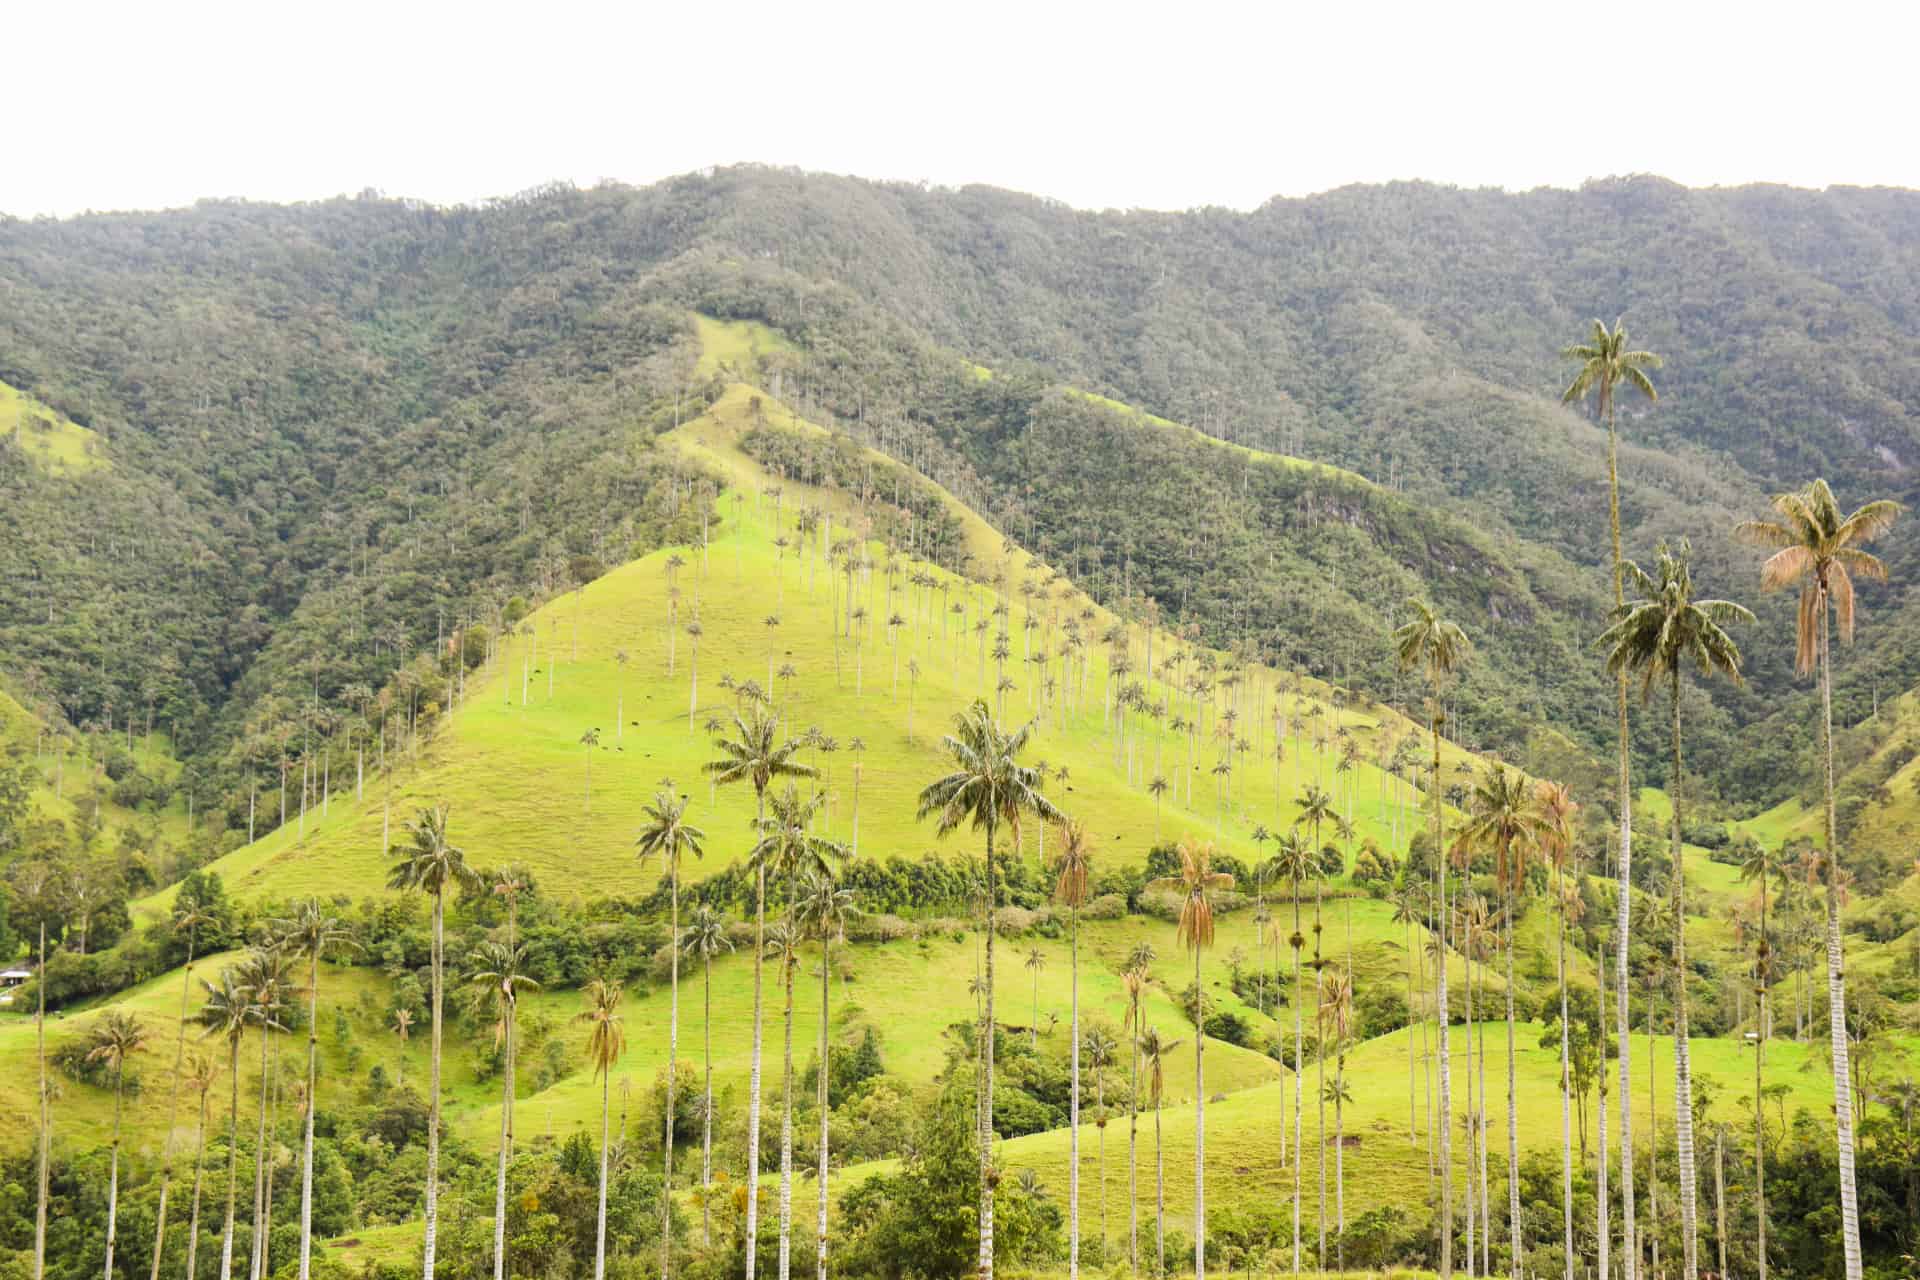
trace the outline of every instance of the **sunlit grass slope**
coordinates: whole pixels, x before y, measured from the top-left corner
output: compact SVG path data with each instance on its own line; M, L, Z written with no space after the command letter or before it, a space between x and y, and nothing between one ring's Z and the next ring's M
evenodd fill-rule
M63 414L4 382L0 382L0 447L16 445L24 449L28 457L44 469L55 474L76 474L110 466L97 433L73 422Z

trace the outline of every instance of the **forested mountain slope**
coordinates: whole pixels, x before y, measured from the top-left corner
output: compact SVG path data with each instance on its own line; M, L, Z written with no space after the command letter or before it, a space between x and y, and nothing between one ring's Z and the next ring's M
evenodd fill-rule
M58 705L72 726L105 726L154 707L233 831L239 797L351 721L418 647L683 534L700 476L650 444L718 392L689 312L762 322L780 339L761 362L771 391L925 472L1074 574L1102 599L1393 697L1384 636L1401 596L1451 593L1489 657L1459 694L1464 733L1524 758L1532 721L1550 717L1584 753L1605 746L1608 700L1585 650L1605 602L1603 434L1554 402L1568 372L1555 354L1595 315L1627 314L1637 341L1667 356L1658 406L1623 400L1625 516L1634 555L1662 537L1692 536L1702 579L1723 595L1754 596L1753 558L1725 537L1771 491L1824 472L1847 498L1908 495L1915 460L1920 197L1897 191L1686 190L1649 178L1514 195L1403 184L1272 203L1255 212L1091 213L988 188L944 191L743 167L634 188L546 189L479 208L443 210L369 196L290 208L215 202L172 213L0 222L0 380L44 408L89 467L49 466L45 451L0 449L0 659L15 686ZM1777 603L1748 643L1750 692L1718 687L1695 716L1718 792L1734 805L1778 800L1810 746L1806 697L1790 681ZM1870 595L1866 647L1838 673L1842 722L1920 676L1920 618L1901 603L1917 557L1905 531L1889 547L1896 585ZM1219 453L1063 387L1095 392L1230 441L1337 465L1372 485ZM1662 777L1656 732L1641 744L1648 777Z

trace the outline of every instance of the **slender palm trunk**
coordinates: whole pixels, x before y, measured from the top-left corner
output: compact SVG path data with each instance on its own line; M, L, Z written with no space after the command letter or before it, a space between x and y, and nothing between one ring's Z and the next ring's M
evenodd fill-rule
M830 1150L828 1067L830 1054L829 1029L831 958L831 941L822 936L822 957L819 1059L820 1067L817 1078L816 1106L820 1125L817 1175L816 1280L826 1280L827 1275Z
M1129 1234L1128 1254L1130 1274L1138 1275L1138 1218L1137 1155L1139 1087L1139 1064L1138 1033L1141 1028L1137 1005L1132 1027L1134 1034L1129 1037L1129 1108L1128 1187ZM1075 1005L1077 1014L1077 941L1076 937L1075 976ZM1077 917L1074 923L1077 931Z
M1070 1097L1069 1156L1069 1280L1077 1280L1079 1273L1080 1241L1080 1054L1081 1042L1077 974L1077 911L1070 914L1071 971L1070 976Z
M1623 1280L1636 1280L1634 1167L1632 1121L1629 945L1631 930L1631 790L1627 676L1623 670L1616 682L1617 738L1617 804L1620 828L1617 874L1616 953L1616 989L1619 1048L1620 1158L1622 1213L1622 1252ZM1603 384L1601 392L1608 428L1608 460L1610 519L1616 608L1624 604L1624 578L1618 474L1618 442L1610 385Z
M1440 1145L1441 1198L1440 1280L1451 1280L1453 1269L1453 1190L1450 1027L1445 932L1447 923L1446 868L1443 840L1443 800L1440 789L1440 754L1439 721L1437 708L1431 720L1432 746L1429 801L1432 814L1431 824L1439 890L1440 917L1438 923L1441 943L1437 958L1438 1075L1439 1079L1438 1117Z
M663 1165L661 1280L671 1280L672 1177L676 1111L678 1010L678 973L679 943L678 908L679 870L677 856L667 869L671 877L670 898L670 1010L666 1094L666 1112Z
M311 1232L315 1105L317 1080L317 1026L319 949L316 945L310 959L310 1004L306 1078L306 1098L303 1143L300 1230L299 1280L309 1280L311 1263Z
M228 1138L227 1191L219 1280L231 1280L233 1249L236 1220L238 1139L239 1068L240 1039L237 1035L230 1039L231 1056L229 1076L231 1085L230 1118Z
M268 1114L272 1075L269 1062L270 1031L263 1021L261 1028L261 1061L259 1085L259 1111L254 1174L253 1223L249 1270L250 1280L259 1280L263 1273L268 1234L267 1211L267 1184L270 1177L270 1163Z
M604 1280L605 1264L608 1174L609 1168L609 1105L610 1069L602 1068L602 1137L599 1167L594 1280Z
M1292 880L1293 929L1290 941L1293 952L1293 999L1295 1042L1295 1054L1293 1068L1294 1100L1293 1119L1292 1272L1297 1279L1301 1269L1301 1244L1302 1168L1304 1049L1301 976L1301 950L1299 884L1296 875Z
M1606 1034L1607 970L1604 938L1596 955L1596 976L1599 1068L1596 1074L1596 1207L1597 1277L1610 1278L1611 1220L1608 1101L1605 1055Z
M745 1233L745 1280L755 1280L758 1237L758 1203L763 1034L763 961L765 942L765 873L763 868L756 870L755 893L755 939L753 965L754 1004L747 1147L747 1195ZM756 790L756 829L764 817L764 792ZM711 1107L709 1065L709 1112Z
M424 1280L434 1280L437 1237L438 1183L440 1135L442 1035L443 1031L444 941L444 894L435 891L432 907L430 1090L430 1107L424 1211Z
M104 1275L105 1280L112 1280L117 1231L118 1162L120 1147L123 1063L117 1059L114 1074L114 1108L110 1163L110 1175Z
M204 1160L209 1091L203 1087L202 1091L196 1142L196 1151L187 1250L186 1278L192 1280L197 1274L197 1264L198 1238L204 1173Z
M711 1204L712 1124L711 984L711 954L703 955L703 1024L705 1075L703 1105L702 1184L703 1245L711 1246Z
M1204 1048L1204 1007L1201 1001L1201 948L1195 943L1196 1032L1195 1037L1196 1074L1195 1121L1195 1280L1205 1280L1206 1219L1205 1212L1205 1100L1203 1054Z
M986 926L984 942L984 992L981 1058L983 1068L980 1119L979 1251L978 1268L982 1280L992 1280L994 1263L994 1179L992 1154L993 1126L993 1087L995 1056L995 909L997 902L997 876L993 845L995 825L990 819L986 825Z
M1862 1264L1855 1172L1853 1101L1845 1010L1843 950L1839 908L1840 876L1835 804L1830 645L1827 592L1822 581L1816 601L1820 620L1819 657L1821 672L1825 837L1828 851L1825 901L1829 999L1829 1033L1842 1225L1845 1280L1861 1280Z
M509 985L503 1018L504 1077L502 1099L502 1113L496 1174L494 1228L494 1280L505 1280L505 1244L507 1175L513 1139L513 1115L515 1099L515 1001Z
M1756 1027L1754 1078L1754 1142L1756 1209L1756 1259L1758 1280L1767 1280L1767 1212L1765 1190L1763 1071L1764 1052L1769 1032L1768 1019L1768 984L1772 954L1767 931L1767 904L1764 868L1760 877L1761 895L1760 935L1764 967L1756 966Z
M1523 1224L1521 1216L1515 1042L1514 967L1513 961L1514 941L1513 935L1514 911L1513 891L1508 889L1505 927L1505 996L1507 1091L1507 1157L1508 1207L1511 1248L1509 1268L1513 1280L1519 1280L1524 1273Z
M1681 806L1683 789L1679 669L1675 668L1671 674L1670 690L1672 705L1671 737L1673 793L1671 804L1674 937L1674 993L1673 1020L1675 1075L1675 1124L1683 1250L1684 1280L1698 1280L1697 1190L1689 1045L1684 873Z
M34 1245L34 1280L44 1280L47 1215L50 1176L51 1112L46 1068L45 1027L46 928L43 920L39 930L38 1005L35 1022L38 1075L38 1137L36 1159L36 1178L37 1188Z
M177 1114L180 1080L184 1062L184 1043L194 957L194 935L190 928L184 978L180 1020L168 1113L167 1129L163 1142L164 1155L159 1199L156 1214L156 1226L150 1280L159 1280L163 1256L172 1166L172 1143Z
M794 956L790 948L783 960L784 1005L783 1010L784 1037L783 1100L779 1210L778 1280L788 1280L790 1263L792 1205L793 1103L793 1074ZM790 915L794 895L790 884L788 894ZM820 1069L824 1072L827 1067L823 1062Z
M1557 945L1558 949L1557 970L1560 989L1560 1054L1562 1109L1563 1168L1562 1172L1564 1280L1574 1280L1572 1124L1572 1094L1566 948L1566 903L1562 868L1556 865L1555 894L1558 910ZM1583 1147L1584 1151L1584 1114L1583 1110Z
M1164 1159L1162 1140L1160 1099L1156 1095L1154 1111L1154 1136L1156 1171L1156 1214L1155 1229L1156 1251L1156 1276L1166 1276L1165 1241Z

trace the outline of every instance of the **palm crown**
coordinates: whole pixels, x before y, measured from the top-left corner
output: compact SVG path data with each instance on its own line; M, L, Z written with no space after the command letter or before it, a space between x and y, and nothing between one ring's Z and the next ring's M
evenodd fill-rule
M1649 694L1657 678L1675 678L1689 664L1706 676L1720 671L1739 684L1740 650L1724 628L1729 623L1754 620L1750 610L1726 600L1694 598L1689 563L1689 548L1684 539L1676 549L1662 543L1651 575L1629 560L1624 566L1627 582L1640 597L1615 610L1613 626L1600 638L1610 674L1638 672L1642 677L1643 695Z
M1624 383L1642 392L1650 400L1657 400L1657 392L1646 371L1662 367L1662 359L1652 352L1627 348L1628 334L1622 316L1611 330L1599 319L1593 319L1591 336L1587 343L1570 345L1562 350L1563 358L1581 361L1580 368L1562 395L1563 402L1576 403L1597 391L1600 411L1604 416L1611 408L1613 391L1617 384Z
M1843 643L1852 641L1855 616L1855 576L1884 580L1888 574L1884 562L1860 547L1887 530L1902 510L1898 503L1886 500L1870 502L1845 517L1825 480L1817 479L1804 490L1777 495L1771 502L1779 521L1747 521L1736 527L1735 536L1774 551L1761 568L1763 590L1776 590L1800 583L1795 669L1803 675L1812 671L1818 660L1820 617L1823 594L1833 600Z
M956 765L955 770L929 784L920 792L916 817L937 816L936 832L943 836L965 824L974 828L1010 826L1017 834L1022 813L1033 813L1044 821L1057 821L1064 816L1041 792L1037 769L1019 764L1018 758L1032 736L1032 722L1008 733L995 721L985 701L980 698L954 718L953 731L942 738L941 745Z
M388 887L397 890L416 890L439 896L451 887L473 891L481 885L480 876L465 861L465 852L448 841L449 810L445 805L421 810L415 821L405 827L411 839L410 845L396 845L393 851L399 857L390 870Z

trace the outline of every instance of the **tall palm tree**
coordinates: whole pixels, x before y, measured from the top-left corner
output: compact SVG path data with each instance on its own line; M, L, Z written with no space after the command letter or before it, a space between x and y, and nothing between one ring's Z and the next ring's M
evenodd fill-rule
M139 1021L131 1015L117 1010L108 1010L89 1029L86 1044L86 1062L103 1066L111 1071L114 1105L107 1218L105 1278L112 1279L117 1227L117 1201L124 1063L130 1055L145 1051L148 1033Z
M197 1275L197 1255L207 1122L210 1091L219 1074L218 1063L197 1052L187 1060L182 1083L199 1094L199 1118L196 1133L196 1148L190 1218L187 1245L187 1265L185 1274L190 1280Z
M1762 842L1754 841L1749 855L1741 862L1740 871L1742 879L1758 882L1759 922L1754 968L1755 999L1754 1132L1757 1273L1760 1280L1767 1280L1767 1214L1765 1193L1763 1088L1764 1052L1770 1032L1768 1012L1768 988L1772 967L1772 952L1768 930L1768 904L1767 877L1774 872L1770 865L1770 853Z
M1300 919L1300 887L1302 880L1317 874L1318 859L1310 844L1296 829L1275 838L1275 853L1267 864L1268 875L1289 881L1292 910L1292 930L1288 940L1293 956L1293 1006L1295 1028L1293 1133L1292 1268L1296 1276L1300 1270L1303 1145L1302 1125L1304 1065L1303 995L1301 954L1304 943ZM1282 1146L1286 1145L1283 1113Z
M1862 548L1887 530L1902 511L1898 504L1885 500L1871 501L1846 516L1825 480L1817 479L1801 491L1777 495L1771 503L1779 520L1744 522L1735 535L1774 552L1762 566L1763 591L1800 585L1795 668L1802 676L1818 669L1821 685L1829 1019L1846 1280L1860 1280L1862 1265L1854 1168L1854 1126L1839 910L1841 875L1837 837L1832 729L1831 628L1836 621L1842 643L1851 643L1855 627L1855 578L1885 580L1886 564Z
M1194 955L1196 1075L1195 1116L1195 1280L1205 1280L1206 1218L1205 1214L1204 1073L1204 998L1201 986L1201 955L1214 938L1213 897L1234 887L1234 876L1213 870L1214 845L1187 838L1178 847L1180 863L1177 873L1151 883L1148 887L1177 893L1182 899L1176 936Z
M1432 745L1428 794L1432 842L1436 872L1437 928L1444 930L1447 920L1443 798L1440 787L1440 733L1444 689L1447 679L1464 665L1471 653L1467 638L1459 626L1439 615L1423 601L1408 600L1415 617L1392 633L1400 669L1423 668L1430 684L1429 725ZM1439 944L1436 980L1439 1081L1438 1118L1439 1128L1442 1214L1440 1246L1440 1280L1450 1280L1453 1272L1450 1037L1446 947L1443 934Z
M732 949L723 918L709 906L703 904L696 909L691 923L680 936L679 947L684 954L701 959L703 970L703 998L704 1072L702 1173L703 1244L711 1244L711 1195L712 1135L711 966L714 955Z
M1313 930L1315 953L1312 963L1318 988L1324 975L1322 904L1325 875L1322 829L1326 823L1340 821L1335 797L1315 783L1309 783L1296 803L1300 810L1295 819L1295 828L1308 827L1312 834L1312 872L1316 891ZM1317 1170L1319 1210L1317 1218L1318 1244L1317 1263L1323 1273L1326 1256L1327 1200L1325 1053L1320 1047L1324 1040L1324 1027L1321 1017L1322 1006L1316 1002L1316 1088L1319 1121Z
M223 1037L228 1043L230 1058L228 1071L231 1089L226 1187L227 1199L222 1237L220 1280L230 1280L236 1216L237 1162L238 1155L239 1055L242 1040L253 1019L253 1007L237 965L223 970L218 985L202 980L206 1001L195 1017L203 1029L203 1038Z
M445 976L444 931L445 895L449 889L475 891L482 884L478 873L466 863L464 851L449 842L449 808L443 805L420 810L414 822L406 825L410 843L395 846L390 852L397 859L390 868L388 887L393 890L424 892L431 898L431 977L430 1108L424 1210L424 1280L433 1280L437 1239L444 980Z
M1505 953L1505 1013L1507 1048L1507 1125L1510 1252L1510 1270L1515 1280L1523 1274L1524 1260L1519 1189L1513 950L1513 932L1519 894L1523 889L1529 854L1539 846L1541 820L1536 811L1532 792L1520 772L1496 764L1477 782L1470 803L1469 818L1456 840L1463 849L1485 848L1495 855L1496 881L1503 897L1500 944ZM1492 1225L1488 1219L1482 1225L1490 1240ZM1482 1130L1486 1104L1482 1089Z
M745 717L736 711L714 744L721 755L702 767L715 784L750 783L756 795L755 833L758 837L765 818L765 792L775 778L814 777L818 770L797 758L810 740L783 737L777 720L756 704ZM760 1111L763 1034L763 961L765 945L766 867L755 867L754 1013L748 1118L745 1241L745 1280L756 1280Z
M1682 787L1681 674L1690 665L1709 678L1717 672L1740 684L1740 652L1724 626L1754 618L1747 609L1728 601L1694 598L1687 544L1683 541L1676 549L1660 546L1653 576L1628 561L1627 577L1640 599L1615 611L1615 623L1600 640L1608 651L1608 668L1615 675L1640 674L1643 697L1665 676L1671 703L1671 908L1673 935L1676 1148L1678 1155L1685 1279L1696 1280L1698 1269L1697 1204L1685 949L1685 880L1682 841Z
M481 943L470 958L468 979L493 1011L495 1041L502 1051L503 1065L502 1111L496 1172L494 1232L494 1280L504 1280L507 1169L513 1144L513 1115L515 1108L516 1014L520 990L537 988L539 984L523 972L525 954L514 945L488 941Z
M1079 1276L1079 1174L1080 1072L1081 1042L1078 993L1078 912L1088 899L1092 859L1092 840L1082 823L1067 818L1060 823L1060 847L1056 860L1055 900L1068 908L1070 937L1070 1049L1069 1277ZM1036 1023L1037 1019L1037 972L1036 968Z
M172 1138L175 1127L180 1090L184 1080L185 1041L191 995L191 984L199 929L214 922L213 918L196 903L175 910L172 926L176 933L186 933L187 947L176 1052L169 1103L166 1135L163 1139L163 1159L150 1280L158 1280L162 1263L172 1169Z
M855 912L852 890L840 888L830 876L810 871L802 885L796 913L803 935L818 941L821 947L821 1002L819 1031L816 1106L820 1126L817 1173L816 1280L826 1280L828 1239L829 1133L830 984L833 944L844 940L846 923Z
M1574 845L1574 816L1579 808L1566 785L1543 780L1535 786L1534 801L1537 819L1536 837L1544 856L1554 866L1559 999L1563 1166L1562 1172L1564 1280L1573 1280L1574 1245L1573 1240L1572 1088L1566 952L1568 903L1565 875Z
M604 1280L609 1140L609 1099L610 1072L624 1052L625 1040L622 1017L619 1008L623 993L621 985L596 978L584 989L585 1007L573 1020L589 1027L586 1049L589 1061L602 1083L602 1135L598 1184L598 1202L594 1280Z
M309 1002L305 1116L302 1161L300 1256L299 1280L310 1277L313 1141L317 1081L319 964L324 952L353 942L343 922L326 914L316 899L308 899L291 918L274 922L273 929L290 954L306 956L311 964L306 992Z
M1011 827L1017 850L1022 815L1033 814L1042 822L1062 819L1062 813L1042 794L1035 769L1018 763L1035 730L1032 721L1009 733L1000 726L983 699L978 699L954 718L952 732L942 737L941 746L956 768L927 785L919 794L915 819L936 818L936 835L944 837L964 824L983 832L985 841L984 962L984 996L981 1026L981 1103L979 1121L979 1270L982 1280L993 1280L993 1171L992 1138L995 1019L994 1010L995 910L999 893L993 836L999 826Z
M1180 1047L1181 1041L1164 1038L1156 1028L1149 1027L1139 1036L1138 1043L1154 1113L1155 1175L1155 1203L1156 1276L1166 1276L1165 1237L1164 1165L1161 1126L1161 1113L1164 1089L1166 1060Z
M1344 1206L1344 1106L1353 1100L1345 1078L1345 1062L1353 1031L1354 993L1352 971L1337 967L1321 974L1319 1022L1331 1035L1337 1056L1335 1079L1322 1085L1322 1101L1333 1103L1335 1110L1335 1169L1337 1245L1337 1269L1344 1274L1344 1237L1346 1229Z
M679 938L679 893L683 857L703 858L704 831L687 821L688 798L663 787L643 810L644 821L635 843L641 863L658 856L670 890L670 938ZM663 1164L663 1209L661 1274L664 1280L671 1276L671 1187L674 1139L675 1095L677 1056L679 947L670 947L670 994L669 1049L666 1077L666 1117Z
M1579 369L1562 394L1563 403L1580 403L1593 396L1608 431L1609 510L1615 608L1625 606L1625 562L1622 539L1615 398L1621 386L1639 391L1650 402L1657 402L1657 391L1648 373L1664 363L1656 353L1630 348L1623 316L1610 329L1599 319L1593 319L1589 342L1564 347L1561 357L1579 362ZM1616 955L1619 1039L1624 1280L1635 1280L1634 1168L1631 1117L1629 1006L1630 996L1629 951L1630 932L1631 810L1632 799L1627 684L1624 674L1616 680L1617 753L1616 798L1620 823Z
M790 1265L792 1190L793 1041L794 971L802 942L802 936L792 915L793 901L789 898L789 917L775 922L767 932L765 945L769 956L778 962L782 979L784 1040L781 1157L778 1202L778 1242L777 1273L781 1280L787 1280Z
M261 1034L258 1125L255 1150L254 1224L249 1274L252 1280L260 1280L269 1272L271 1172L273 1161L269 1121L273 1074L269 1067L269 1050L273 1032L287 1029L280 1020L299 991L292 955L275 940L252 950L240 964L240 981L251 1007L250 1018Z
M1024 967L1033 975L1033 1020L1030 1029L1030 1044L1037 1053L1039 1026L1039 977L1045 966L1046 954L1042 948L1034 946L1029 948L1024 961Z

